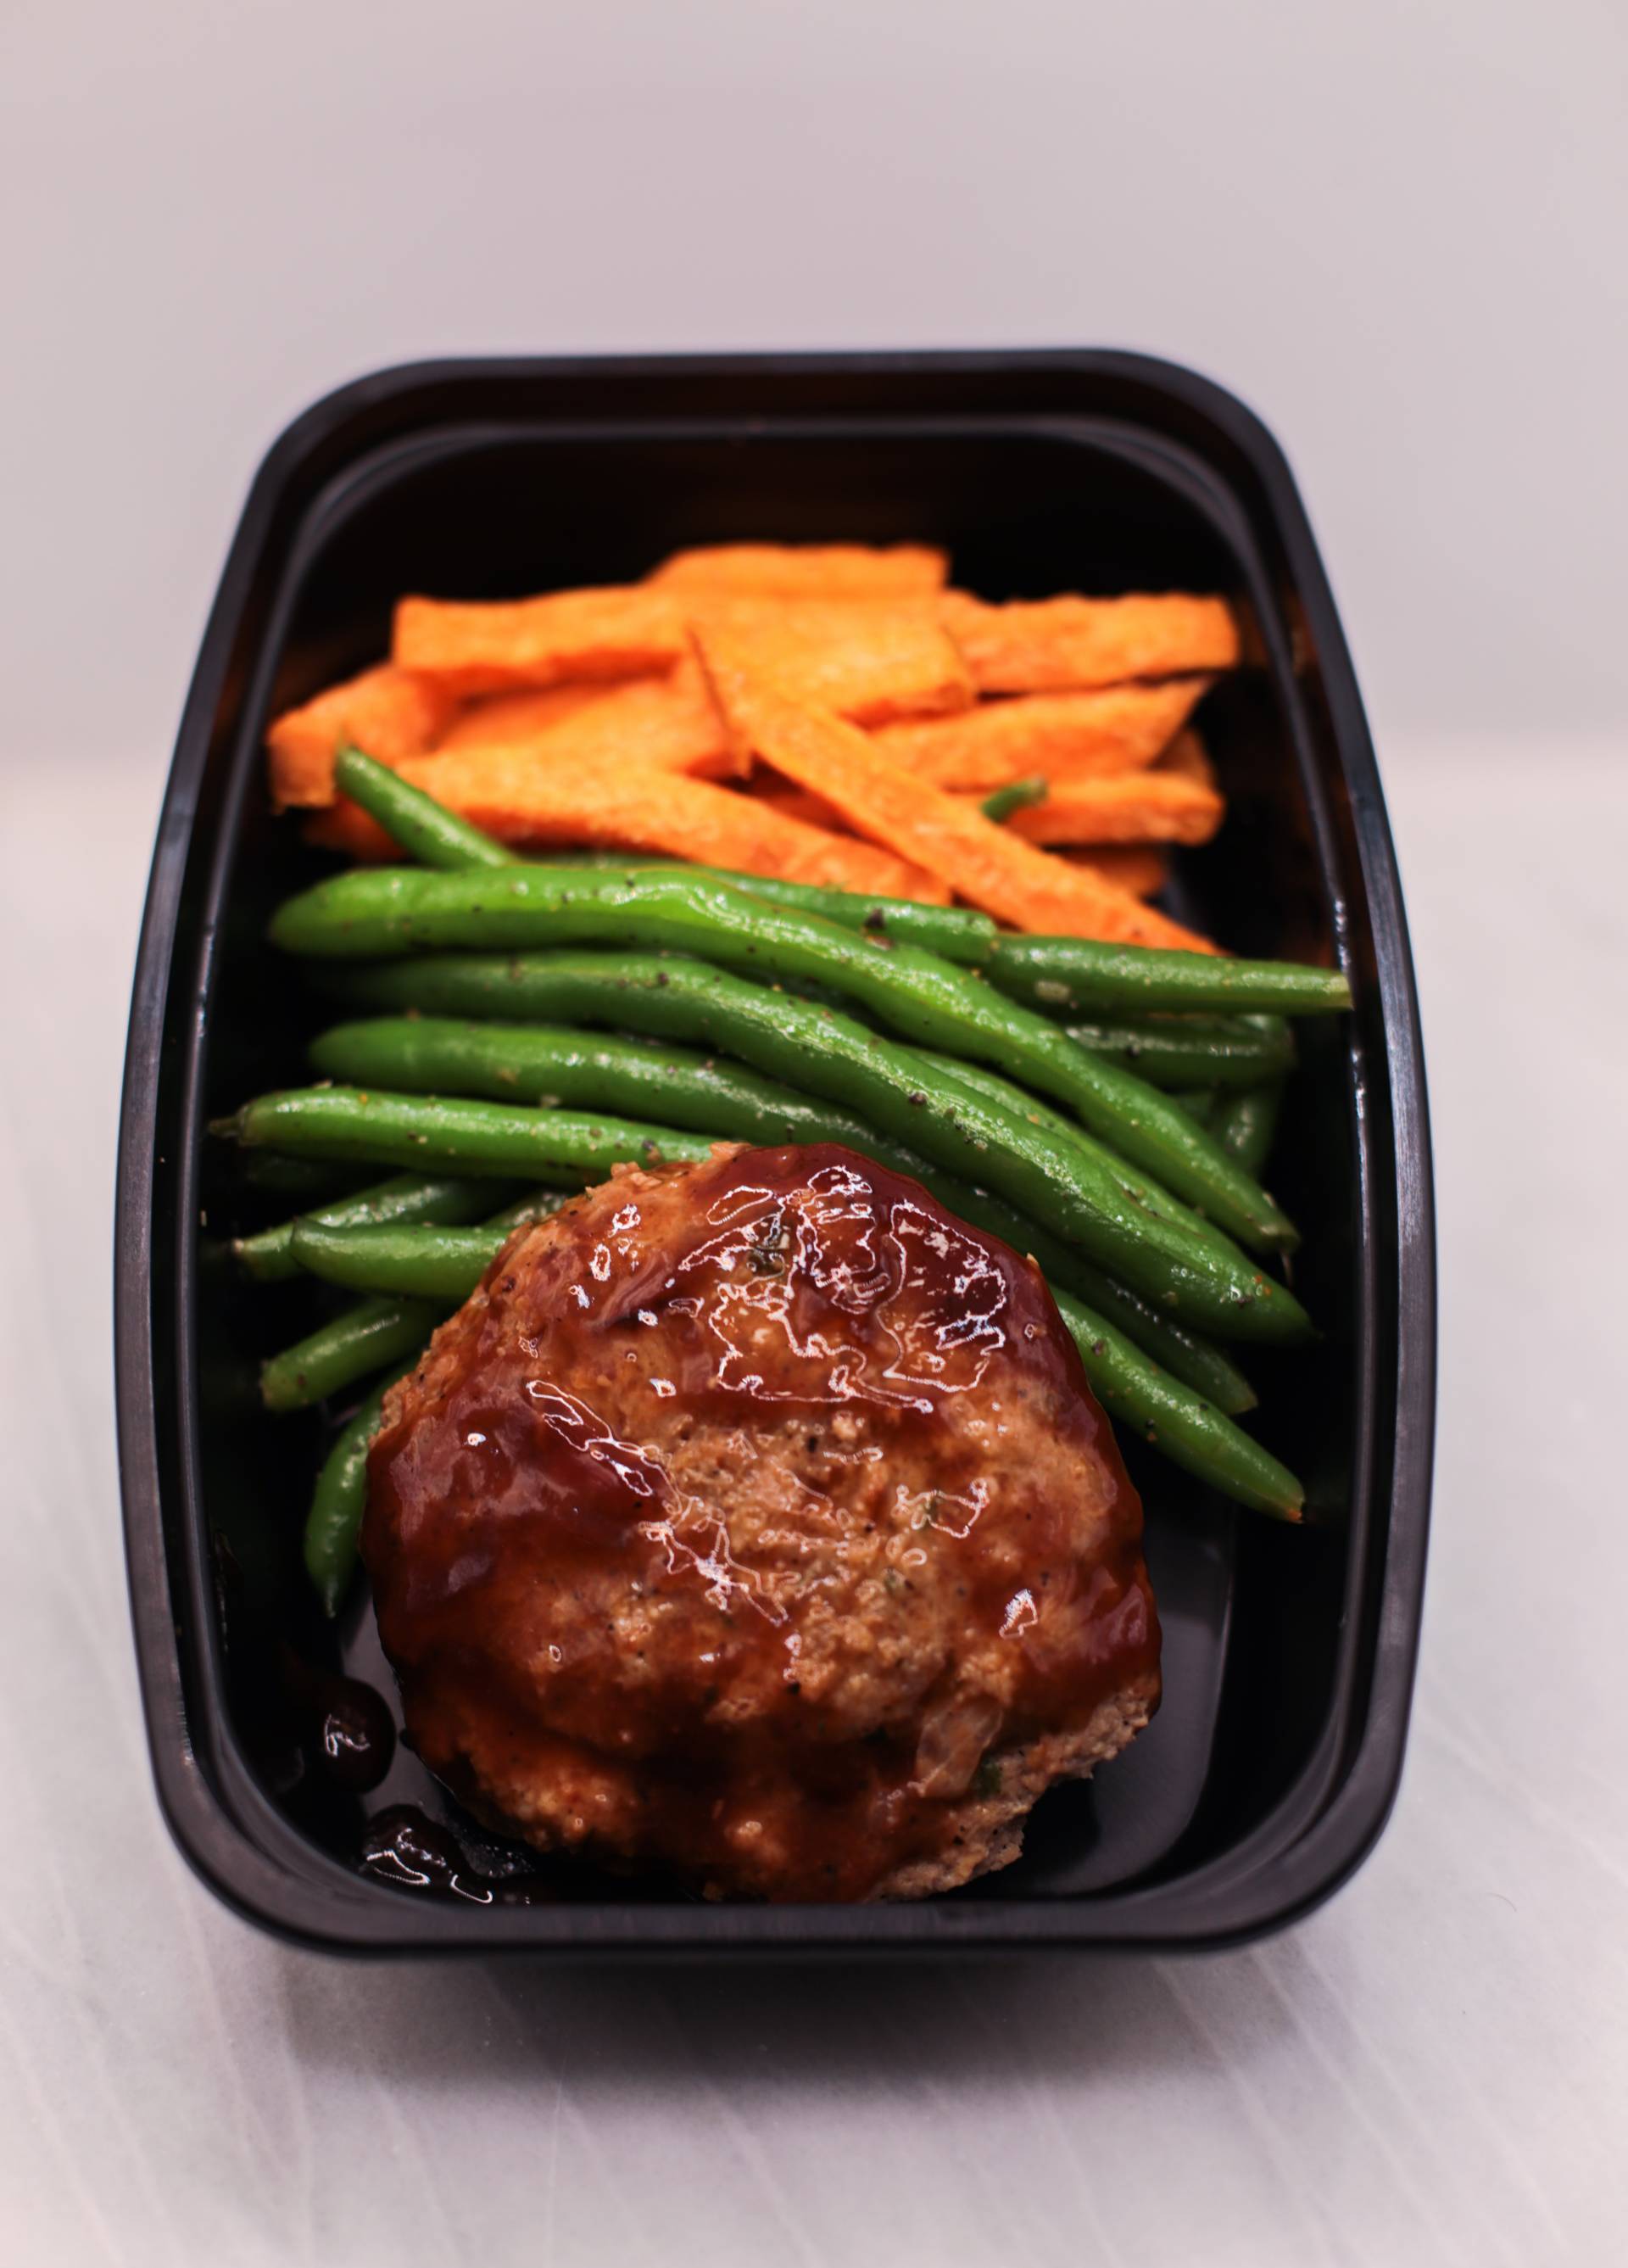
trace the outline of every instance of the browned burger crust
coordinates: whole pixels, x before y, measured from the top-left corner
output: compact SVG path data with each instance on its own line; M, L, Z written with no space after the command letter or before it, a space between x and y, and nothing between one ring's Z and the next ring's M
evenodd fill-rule
M401 1682L408 1734L427 1763L480 1812L544 1848L670 1868L715 1894L819 1899L922 1896L1013 1859L1030 1804L1055 1778L1082 1776L1130 1740L1158 1702L1158 1624L1140 1552L1140 1507L1060 1317L1032 1263L949 1215L916 1184L832 1145L767 1151L721 1148L702 1166L626 1170L511 1241L411 1377L392 1389L372 1453L363 1542L383 1639Z

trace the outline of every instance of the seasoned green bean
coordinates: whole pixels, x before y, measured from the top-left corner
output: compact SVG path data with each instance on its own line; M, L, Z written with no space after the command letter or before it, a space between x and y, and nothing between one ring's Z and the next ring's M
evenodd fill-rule
M1047 1276L1107 1309L1124 1330L1178 1376L1235 1414L1253 1405L1253 1391L1228 1358L1006 1205L876 1131L862 1118L729 1062L671 1046L527 1026L472 1025L419 1015L337 1027L316 1044L316 1061L338 1077L399 1087L447 1087L537 1101L552 1092L579 1103L626 1107L638 1094L616 1083L628 1066L642 1079L649 1065L660 1074L660 1102L668 1118L719 1137L768 1144L839 1142L922 1182L948 1208L1034 1255ZM376 1284L368 1276L335 1277L362 1288L418 1288L407 1275ZM1030 1101L989 1074L979 1074L987 1086L1021 1104ZM1046 1113L1066 1138L1095 1149L1088 1136ZM365 1238L341 1247L329 1239L325 1250L366 1256ZM1171 1200L1162 1199L1170 1213L1204 1227ZM1146 1202L1146 1186L1126 1183L1128 1193Z
M1340 1012L1351 1007L1350 990L1342 973L1294 963L1243 960L1186 951L1131 946L1088 939L1001 934L981 966L993 985L1011 997L1057 1014L1087 1017L1134 1014L1160 1010L1262 1012L1289 1015Z
M260 1394L267 1409L282 1413L319 1402L375 1371L401 1360L427 1339L444 1309L422 1300L380 1297L362 1300L261 1366Z
M804 1091L825 1094L870 1128L962 1179L1002 1197L1030 1219L1049 1222L1061 1239L1177 1319L1222 1336L1286 1340L1304 1336L1307 1319L1290 1294L1244 1263L1221 1237L1196 1235L1127 1200L1118 1176L1105 1170L1071 1130L1068 1142L979 1096L951 1092L923 1057L830 1009L756 985L694 961L605 954L550 954L510 961L458 957L350 969L342 989L367 1005L622 1024L711 1044Z
M318 1087L259 1097L219 1127L244 1143L314 1154L364 1157L381 1164L449 1167L469 1175L570 1177L585 1182L604 1177L615 1163L691 1160L706 1156L708 1145L675 1130L605 1117L451 1098L407 1096L344 1087Z
M1281 1107L1283 1088L1281 1080L1243 1090L1225 1099L1211 1123L1218 1139L1252 1174L1262 1170L1272 1149Z
M963 965L976 966L986 957L999 932L990 917L967 908L855 893L718 867L630 858L614 853L601 853L577 864L577 872L588 866L600 877L628 880L645 873L678 874L724 886L774 906L815 915L879 944L913 945ZM530 864L569 873L571 865L553 853Z
M1015 812L1044 801L1049 792L1048 780L1038 775L1030 775L996 789L982 800L980 807L984 815L997 823L1002 822Z
M1104 1318L1067 1293L1058 1295L1058 1307L1074 1338L1092 1389L1110 1410L1133 1421L1151 1444L1180 1466L1241 1504L1287 1521L1299 1521L1304 1504L1304 1490L1291 1472L1224 1415L1161 1371L1108 1323Z
M334 1228L411 1222L455 1224L480 1219L492 1209L491 1182L400 1174L330 1204L316 1208L297 1219ZM294 1219L235 1241L233 1254L247 1273L259 1281L283 1280L298 1275L300 1267L293 1254Z
M407 1372L398 1368L367 1396L337 1435L318 1475L304 1531L303 1553L304 1566L329 1617L336 1616L356 1565L359 1535L365 1506L368 1453L381 1420L383 1401L390 1386Z
M1172 1089L1172 1100L1201 1123L1210 1125L1214 1132L1213 1112L1219 1091L1212 1087Z
M1292 1064L1294 1050L1289 1026L1282 1018L1166 1016L1122 1022L1068 1022L1064 1027L1078 1044L1119 1062L1152 1084L1166 1089L1220 1085L1236 1088L1284 1076Z
M1104 1170L1113 1174L1126 1196L1134 1204L1237 1256L1237 1248L1223 1233L1172 1197L1149 1176L1140 1174L1074 1123L988 1067L930 1052L927 1058L955 1086L979 1094L1016 1113L1029 1124L1043 1128L1060 1140L1084 1149Z
M569 1201L571 1192L538 1191L474 1227L400 1224L330 1226L305 1219L295 1224L292 1243L297 1264L314 1277L352 1290L460 1303L474 1287L484 1266L514 1229L545 1219ZM483 1255L472 1275L470 1259Z
M1146 1082L1072 1042L1056 1025L1002 998L974 975L911 946L882 950L816 917L768 905L675 869L620 878L521 866L486 873L430 873L391 868L341 874L287 902L273 919L271 938L290 951L322 956L374 957L412 947L627 943L697 954L771 982L831 985L878 1016L904 1038L1009 1071L1074 1109L1090 1130L1251 1248L1291 1248L1294 1228L1266 1193L1192 1120Z
M374 817L408 855L434 869L459 872L517 865L516 855L498 842L353 746L341 748L334 758L334 777L337 788Z
M506 1027L415 1015L341 1025L322 1035L310 1049L313 1069L354 1086L465 1095L649 1116L711 1137L772 1146L788 1143L862 1141L866 1129L853 1115L730 1061L660 1042L528 1024Z
M353 1229L314 1228L302 1225L296 1238L300 1264L315 1277L350 1290L382 1295L429 1299L457 1305L467 1299L510 1232L486 1226L458 1227L421 1226Z
M349 956L432 943L626 942L700 954L775 984L773 991L678 961L610 962L607 955L466 956L348 969L341 986L359 1005L491 1016L582 1016L730 1046L758 1068L577 1031L473 1032L467 1027L399 1020L346 1027L318 1042L317 1066L370 1087L454 1086L514 1103L521 1095L655 1115L740 1140L840 1140L914 1175L949 1207L1033 1255L1051 1278L1094 1389L1167 1454L1238 1500L1287 1518L1299 1517L1300 1486L1228 1418L1254 1400L1234 1365L1166 1310L1211 1304L1215 1328L1281 1339L1304 1329L1295 1303L1151 1175L1154 1159L1184 1194L1257 1246L1293 1242L1293 1231L1253 1181L1270 1141L1289 1036L1274 1014L1160 1016L1161 1009L1319 1012L1349 1005L1343 978L1293 966L1001 935L986 916L598 853L585 869L528 864L357 751L339 758L338 784L427 866L507 887L495 921L483 905L464 935L432 893L399 893L375 875L338 909L308 892L273 927L293 949ZM380 1221L369 1193L245 1241L264 1273L304 1263L332 1280L413 1299L373 1297L265 1367L288 1407L338 1389L407 1314L421 1339L447 1301L471 1290L516 1218L536 1217L536 1197L476 1229L442 1215ZM467 1174L539 1169L535 1120L564 1113L341 1090L269 1097L248 1108L231 1127L246 1141L290 1142L287 1164L454 1147ZM305 1561L332 1613L355 1560L370 1439L383 1389L352 1417L325 1464L307 1527ZM1030 1211L1048 1192L1036 1165L1060 1171L1066 1229L1090 1219L1100 1248L1126 1229L1113 1200L1156 1248L1139 1292L1038 1225L1003 1196L957 1175L1023 1187ZM639 1154L700 1154L664 1127L590 1123L597 1142L569 1128L572 1175L604 1170L604 1146L636 1137ZM854 1002L907 1038L948 1049L937 1063L779 984ZM994 1001L966 971L982 962L1009 997L1089 1020L1067 1034ZM896 1079L911 1063L926 1079L905 1102L930 1119L928 1158L910 1147L921 1119L901 1115ZM992 1065L1073 1106L1082 1128L994 1074ZM1040 779L1004 791L1001 815L1045 792ZM1243 1281L1221 1294L1208 1278L1224 1262ZM856 1076L855 1049L867 1049L873 1077Z
M986 915L970 909L872 897L715 867L692 866L598 850L552 855L543 865L620 876L667 871L731 885L763 901L821 916L845 927L921 946L953 961L982 967L1001 990L1049 1010L1094 1017L1166 1009L1273 1012L1285 1015L1337 1012L1350 1007L1349 989L1341 973L1289 962L1250 961L1080 939L1006 934ZM383 767L353 751L347 759L346 791L410 850L427 828L443 855L424 862L449 869L514 864L513 853Z
M232 1179L247 1191L309 1208L332 1203L371 1186L366 1167L340 1161L285 1155L268 1151L236 1150L231 1156Z
M956 961L975 962L986 956L998 932L991 917L973 910L847 892L715 867L684 865L680 871L744 890L763 901L816 914L878 939L916 944ZM519 863L508 849L383 766L353 749L341 755L336 774L343 789L409 853L429 866L454 871ZM535 863L565 871L589 869L620 875L674 869L673 862L605 851L554 854Z

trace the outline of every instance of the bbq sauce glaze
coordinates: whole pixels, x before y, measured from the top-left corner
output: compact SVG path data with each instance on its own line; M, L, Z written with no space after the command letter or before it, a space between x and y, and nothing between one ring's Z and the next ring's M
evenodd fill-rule
M1033 1264L950 1216L916 1184L834 1145L716 1152L704 1166L622 1174L511 1241L388 1410L371 1454L363 1549L413 1745L477 1815L549 1847L576 1847L612 1863L664 1864L710 1893L850 1900L886 1886L899 1868L953 1855L972 1807L995 1797L1017 1751L1045 1734L1082 1733L1101 1704L1134 1686L1155 1697L1159 1628L1140 1551L1140 1507L1067 1333Z

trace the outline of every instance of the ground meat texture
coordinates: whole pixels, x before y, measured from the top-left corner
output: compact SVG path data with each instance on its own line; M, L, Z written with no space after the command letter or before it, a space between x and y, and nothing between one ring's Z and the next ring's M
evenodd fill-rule
M1086 1772L1143 1725L1158 1701L1158 1624L1140 1550L1140 1505L1034 1263L950 1215L918 1185L834 1145L764 1150L719 1147L703 1165L626 1170L509 1242L472 1300L438 1331L422 1366L392 1391L372 1452L363 1543L384 1643L400 1680L408 1734L427 1764L483 1817L541 1847L668 1872L709 1894L819 1900L913 1896L950 1887L1017 1855L1024 1814L1050 1781Z

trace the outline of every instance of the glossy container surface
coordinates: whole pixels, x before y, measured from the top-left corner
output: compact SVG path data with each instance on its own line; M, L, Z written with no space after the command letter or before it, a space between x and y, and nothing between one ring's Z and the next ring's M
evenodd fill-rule
M160 825L133 1000L121 1145L115 1297L121 1454L133 1610L151 1751L164 1811L193 1865L233 1905L276 1930L334 1949L796 1955L1227 1943L1285 1923L1326 1895L1361 1860L1382 1826L1400 1771L1421 1605L1434 1412L1434 1264L1426 1096L1404 917L1372 750L1333 604L1287 466L1265 429L1229 395L1179 368L1118 354L451 363L384 372L317 404L273 448L251 492L202 644ZM938 541L952 549L957 580L990 597L1158 586L1226 590L1248 623L1249 665L1211 696L1203 721L1230 806L1219 843L1183 858L1177 906L1237 950L1340 959L1353 983L1354 1017L1305 1027L1273 1181L1306 1234L1295 1284L1324 1333L1312 1351L1258 1359L1263 1436L1307 1477L1315 1521L1299 1530L1242 1517L1132 1444L1165 1640L1165 1701L1151 1729L1096 1780L1044 1798L1018 1864L948 1896L907 1905L718 1905L583 1871L549 1878L469 1821L390 1734L395 1697L364 1599L330 1629L305 1594L297 1537L321 1434L316 1418L268 1419L253 1391L257 1359L304 1326L304 1285L245 1291L226 1263L224 1238L288 1206L246 1198L212 1159L206 1121L259 1089L297 1079L318 1011L262 941L269 909L321 865L268 810L259 748L267 716L378 655L399 592L493 597L635 576L678 544L746 537Z

